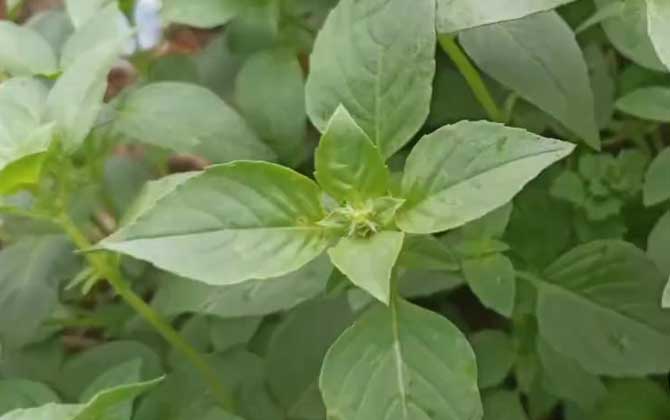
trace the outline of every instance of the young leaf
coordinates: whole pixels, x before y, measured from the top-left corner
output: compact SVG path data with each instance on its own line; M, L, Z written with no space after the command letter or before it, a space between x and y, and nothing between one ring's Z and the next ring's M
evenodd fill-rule
M511 317L514 307L516 291L516 272L512 263L508 258L501 254L495 254L487 257L472 259L466 259L463 263L463 270L464 276L470 288L485 306L494 310L504 316Z
M574 34L570 28L556 12L545 12L514 21L506 22L465 31L459 37L466 51L485 72L498 81L512 89L521 97L527 100L558 120L594 149L600 149L600 139L595 117L595 105L587 66Z
M57 72L58 66L56 57L50 45L41 35L30 29L17 25L12 22L3 19L0 23L0 69L17 76L26 75L51 75Z
M492 3L487 0L437 0L437 32L441 34L449 34L472 28L506 21L519 19L534 14L550 10L573 1L574 0L508 0Z
M339 105L343 104L359 125L379 148L384 157L388 158L405 145L423 124L429 112L432 82L435 70L434 54L436 39L434 28L435 0L373 0L369 1L343 0L332 11L317 38L311 60L311 69L307 85L307 111L312 121L321 131L325 131L328 122Z
M209 314L225 318L266 315L289 309L324 292L333 269L327 256L323 255L296 271L270 281L254 280L230 286L212 286L165 274L159 279L161 286L151 304L161 313L171 316L182 314L187 312Z
M115 2L115 0L65 0L65 6L70 19L75 27L78 28L82 26L97 13L107 5L110 3Z
M3 309L0 321L0 344L4 348L18 347L26 344L33 340L42 324L52 313L58 304L59 282L76 268L71 247L66 239L60 236L44 236L37 238L26 238L0 251L0 305Z
M232 20L241 10L246 0L200 0L196 1L188 0L163 0L161 11L161 15L165 23L177 23L202 28L213 28L224 24Z
M46 102L46 119L55 122L58 137L66 151L73 152L81 145L93 126L102 107L104 95L107 87L107 74L118 57L122 46L122 41L116 40L99 45L76 58L58 79L50 92Z
M470 341L476 356L478 370L478 386L483 389L490 388L500 385L510 373L515 361L515 350L513 341L507 334L502 331L496 330L485 330L475 333L470 339Z
M325 130L315 154L315 176L321 187L334 198L341 202L360 203L367 199L386 195L389 185L389 172L379 151L370 140L363 130L359 127L345 108L338 107Z
M106 389L125 385L129 385L141 381L141 371L142 363L141 359L135 359L110 368L100 375L85 389L80 398L80 401L85 402L95 397L98 392L102 392ZM100 420L107 420L130 419L132 414L132 401L131 400L107 410L104 414L100 416Z
M619 13L603 21L602 26L613 45L625 56L639 64L650 69L660 71L667 71L657 54L648 33L648 0L626 0ZM611 5L612 0L593 0L600 11Z
M39 181L48 148L53 138L54 124L48 124L37 129L26 138L18 138L15 140L10 140L6 137L0 134L0 195L9 194L27 186L37 184ZM2 131L2 126L0 126L0 131Z
M230 285L253 279L263 279L282 276L298 269L321 254L331 242L325 231L315 224L325 216L320 200L320 191L313 181L289 169L269 163L240 161L211 167L201 174L190 179L143 214L136 222L125 227L100 243L99 247L129 255L152 263L158 267L189 278L213 285Z
M617 241L598 241L577 247L560 258L543 273L543 282L538 282L537 316L542 337L557 351L574 360L590 373L616 376L633 376L667 372L670 367L670 316L660 308L659 301L665 281L651 261L639 250L632 245Z
M66 68L80 56L94 49L98 46L107 42L112 42L129 39L131 32L130 27L125 16L119 9L117 2L113 2L101 10L92 15L64 44L61 54L60 63L62 68Z
M260 136L274 151L281 161L291 166L295 166L302 162L305 157L305 143L307 120L305 105L303 73L297 58L291 50L274 49L260 52L249 58L240 70L235 82L235 98L241 112L258 132Z
M227 162L240 159L271 160L275 159L275 155L269 147L260 141L238 113L212 92L204 88L191 84L176 82L160 82L147 85L129 94L121 103L114 126L120 133L131 139L184 153L197 153L214 162Z
M458 329L445 318L398 299L388 307L377 305L371 309L339 338L328 352L321 372L320 387L329 417L351 420L388 419L408 420L413 419L456 420L481 419L482 408L476 382L477 378L475 356L468 342Z
M455 228L477 219L510 201L526 184L548 166L571 153L575 145L555 140L543 138L520 129L506 127L500 124L485 122L461 122L440 129L422 138L408 157L402 184L402 196L407 200L396 216L396 223L404 231L410 233L432 233Z
M659 86L641 88L629 93L616 101L616 108L620 111L638 118L648 120L662 122L670 122L670 88Z
M658 57L668 70L670 70L670 5L667 1L661 0L647 0L647 18L648 32Z
M391 292L391 274L402 248L404 234L400 232L384 231L373 234L367 238L350 237L342 238L336 246L329 249L328 253L333 264L355 284L368 292L377 299L385 304L389 304Z
M647 206L655 205L670 199L670 186L667 181L670 170L670 148L666 148L652 161L645 178L643 191L644 203Z

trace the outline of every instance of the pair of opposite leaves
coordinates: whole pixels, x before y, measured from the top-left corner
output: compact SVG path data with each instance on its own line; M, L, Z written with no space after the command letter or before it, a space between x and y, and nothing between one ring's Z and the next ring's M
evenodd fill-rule
M161 269L213 285L231 285L254 279L274 278L293 272L328 250L332 262L354 283L385 303L390 300L392 271L407 234L430 234L456 228L479 218L510 201L526 184L548 166L571 153L574 145L494 123L465 121L444 127L422 138L408 156L400 187L392 187L390 172L377 148L344 107L339 106L325 129L315 156L316 178L319 184L288 168L266 162L240 161L213 166L200 173L182 174L156 181L147 186L121 229L101 243L98 248L118 252L151 262Z

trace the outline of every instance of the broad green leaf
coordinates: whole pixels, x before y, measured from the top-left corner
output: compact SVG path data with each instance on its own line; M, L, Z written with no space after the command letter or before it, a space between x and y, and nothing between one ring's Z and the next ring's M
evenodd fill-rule
M99 247L118 252L152 263L158 267L182 276L213 285L231 285L253 279L264 279L282 276L298 269L321 254L331 242L325 230L315 224L325 216L320 200L320 191L313 181L287 168L264 162L237 161L229 164L213 166L182 184L175 192L166 196L133 223L125 227L100 243Z
M49 43L38 33L29 28L23 27L3 19L0 23L0 70L3 70L13 75L51 75L57 72L58 66L56 57Z
M107 74L120 54L121 42L117 40L99 45L76 58L65 70L55 83L46 100L46 119L56 123L56 132L66 151L73 152L80 146L92 128L102 108L103 100L107 86Z
M162 374L163 370L160 357L149 347L139 342L133 341L112 341L92 348L84 352L77 354L66 361L63 365L58 379L59 381L57 389L69 400L78 400L102 373L106 371L111 367L115 367L139 360L142 360L141 379L153 378Z
M59 56L64 44L74 31L73 25L67 13L61 9L51 9L31 16L25 24L25 26L32 29L40 34L51 46L56 56ZM90 3L90 0L84 0L85 2Z
M484 420L527 420L529 418L524 409L520 399L520 395L515 392L503 390L498 390L484 395L483 400L484 416Z
M357 124L345 108L341 106L336 110L328 124L320 141L315 153L315 176L321 187L334 198L341 202L360 203L368 199L386 195L389 185L389 171L385 164L384 159L366 134Z
M437 0L437 31L441 34L449 34L476 27L512 20L516 20L534 14L550 10L570 2L574 0L500 0L493 3L487 0Z
M650 38L658 57L668 70L670 70L670 3L663 0L647 0L647 29Z
M367 1L345 0L340 2L330 14L316 41L310 63L311 69L307 84L307 110L312 122L323 132L338 106L343 105L378 147L386 159L405 145L424 123L429 111L432 82L435 70L434 54L436 39L434 28L435 0L373 0Z
M626 1L624 0L612 0L606 5L598 9L589 17L582 22L575 30L575 34L580 34L596 25L598 25L611 18L621 15L624 9Z
M638 376L656 373L666 373L670 367L670 318L667 311L662 310L659 303L665 281L651 261L638 249L628 243L617 241L598 241L577 247L554 262L542 275L543 281L538 282L538 293L537 314L541 335L552 348L575 361L590 373L617 376Z
M647 242L647 254L651 260L655 263L663 275L666 276L670 275L670 211L658 220L658 221L649 235Z
M80 27L76 31L65 43L61 52L60 63L62 68L66 68L80 56L94 49L99 45L109 42L113 42L130 38L131 29L124 14L119 9L117 2L112 2L101 10L97 11Z
M609 387L609 394L603 403L589 419L602 420L664 420L670 416L670 400L668 399L667 384L662 386L648 379L627 379L613 382Z
M627 94L617 100L616 105L618 110L625 113L642 119L661 122L670 122L670 89L662 86L649 87L641 88Z
M176 82L160 82L150 84L130 93L121 103L114 126L122 134L131 139L169 149L182 153L195 153L215 162L225 162L242 159L273 160L275 156L271 149L259 140L241 116L214 93L204 88L191 84Z
M616 83L614 76L615 72L613 66L600 45L593 43L587 46L584 50L584 54L590 77L592 89L594 97L596 121L599 129L605 129L610 126L612 121L615 107Z
M391 274L402 248L404 236L403 232L384 231L372 234L369 238L348 237L342 238L336 246L327 251L334 265L356 285L369 293L383 303L388 304L391 296Z
M520 129L506 127L500 124L485 122L461 122L440 129L422 138L408 157L402 184L402 197L407 200L396 216L396 224L407 233L431 233L452 229L479 218L510 201L524 186L548 166L570 154L575 145L555 140L543 138Z
M110 3L115 2L114 0L65 0L65 6L68 14L74 26L78 28L82 26L103 8Z
M670 279L664 290L662 300L662 307L665 308L670 309Z
M240 11L246 0L200 0L196 1L188 0L162 0L161 16L166 23L177 23L202 28L211 28L225 24L234 18Z
M236 80L235 97L242 114L257 131L259 135L276 153L280 161L292 166L300 164L305 158L305 142L307 122L305 106L303 71L297 58L290 50L274 49L260 52L249 58L240 70Z
M10 246L3 248L0 252L0 305L2 312L0 319L0 345L5 349L24 345L35 339L37 333L45 320L50 317L58 304L59 296L60 282L75 269L76 265L69 242L63 236L45 236L36 238L25 238Z
M589 373L575 361L556 351L548 344L544 340L540 339L537 344L537 350L542 363L544 384L552 394L564 399L577 403L582 409L589 410L595 408L598 403L606 396L607 390L601 379L594 375Z
M504 235L510 220L511 215L514 207L510 202L485 215L481 218L468 223L459 229L458 233L464 238L471 240L491 239L500 238Z
M647 206L655 205L670 199L670 186L667 181L670 173L670 148L666 148L656 157L649 167L648 171L645 178L643 191L644 203Z
M466 259L463 263L463 270L464 276L470 288L485 306L494 310L503 316L510 317L513 313L516 291L516 272L512 263L508 258L501 254L495 254L487 257L472 259Z
M648 0L626 0L619 13L603 21L602 26L613 45L625 56L639 64L652 70L667 71L657 54L648 33ZM593 0L600 10L611 5L612 0Z
M142 363L141 359L135 359L110 368L96 378L84 391L80 397L80 401L85 402L95 397L96 394L110 388L136 383L142 380L141 371ZM130 420L132 413L132 401L128 401L107 410L104 414L100 416L100 420Z
M461 33L460 40L464 48L481 69L499 82L515 91L518 95L551 115L595 149L600 149L600 138L595 116L595 105L587 66L580 48L571 29L556 12L545 12L521 19L473 29Z
M483 389L497 386L503 383L503 382L510 373L515 360L515 350L513 341L505 332L498 330L483 330L474 334L470 339L470 341L476 356L478 376L478 386Z
M53 402L59 402L59 396L45 384L22 379L4 379L0 381L0 415L4 414L10 411L22 408L28 408L41 406Z
M477 385L477 369L474 354L468 342L458 329L445 318L403 301L393 301L390 307L376 305L365 314L337 340L326 356L320 378L320 386L329 418L340 418L350 420L386 419L391 420L476 420L482 417L482 408Z
M51 403L37 408L21 409L10 412L0 417L0 420L105 420L107 415L121 405L133 400L157 385L163 378L159 378L151 381L116 387L101 392L95 395L88 403L76 405L72 404L68 405Z
M350 326L355 319L346 297L315 300L300 307L289 313L286 318L274 332L269 344L267 354L268 385L271 391L285 410L289 418L321 419L325 417L325 411L318 387L318 379L324 357L329 348L346 328Z
M208 314L226 318L266 315L292 308L302 302L313 298L324 291L333 269L328 257L323 255L296 271L270 281L254 280L230 286L212 286L173 276L163 276L160 280L161 286L151 304L160 312L167 315L177 315L188 312Z
M4 139L0 139L0 195L12 193L24 187L36 184L38 183L46 157L46 153L53 138L53 134L54 124L49 124L38 128L26 138L18 138L16 142L12 141L8 142Z
M209 322L209 337L212 343L214 350L218 352L224 352L237 346L247 344L253 337L257 331L263 319L262 317L243 317L228 319L224 319L217 317L210 317Z
M30 344L19 349L3 347L0 362L0 374L5 378L21 378L38 382L51 384L55 384L60 376L60 369L65 357L65 351L62 341L59 337L53 337L38 343Z
M459 263L452 251L444 242L431 235L406 235L403 245L403 248L398 260L398 266L402 268L413 269L420 269L438 271L460 271Z

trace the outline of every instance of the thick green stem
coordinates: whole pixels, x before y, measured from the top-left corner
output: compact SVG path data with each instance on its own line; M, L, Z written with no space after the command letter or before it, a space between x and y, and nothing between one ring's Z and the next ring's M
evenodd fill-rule
M504 122L505 116L496 103L485 84L479 72L473 65L451 35L439 35L438 39L442 48L451 59L465 79L475 96L486 112L491 120L498 122Z
M116 264L110 261L107 255L96 253L86 252L85 255L90 265L103 277L110 283L118 295L166 339L173 347L179 351L197 368L204 378L222 407L232 413L235 407L235 400L219 381L218 377L199 352L194 348L165 320L157 313L142 299L136 294L122 276ZM79 250L84 251L88 250L93 246L90 242L82 233L67 214L63 212L58 220L61 227L71 239Z

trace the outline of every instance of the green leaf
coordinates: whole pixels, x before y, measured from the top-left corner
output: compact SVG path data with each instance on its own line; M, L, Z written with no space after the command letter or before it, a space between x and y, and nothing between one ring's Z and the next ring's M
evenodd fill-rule
M99 45L109 42L115 42L129 39L131 33L131 29L124 14L119 9L117 2L111 2L111 3L95 13L69 37L63 46L60 59L61 68L66 68L72 63L76 61L78 57L89 51L93 50Z
M666 386L662 386L648 379L627 379L613 382L609 387L609 393L606 399L594 414L588 418L599 420L664 420L670 416L670 402L668 398Z
M259 140L241 116L216 95L207 89L191 84L176 82L160 82L150 84L132 92L121 102L114 126L121 134L131 139L169 149L182 153L196 153L212 161L219 163L242 159L272 160L276 157L271 149Z
M336 341L327 354L321 374L320 387L326 406L329 418L340 418L350 420L388 419L399 420L460 420L481 419L482 408L476 382L477 371L474 353L464 336L447 319L404 301L393 301L390 307L376 305L366 313Z
M502 390L498 390L484 395L483 401L484 415L484 420L527 420L529 418L524 409L520 399L520 395L515 392Z
M51 420L103 420L107 418L106 416L120 405L133 400L140 395L154 387L163 380L160 378L151 381L121 386L109 389L99 393L92 398L88 403L77 405L49 404L37 408L21 409L13 411L2 416L0 420L34 420L38 419Z
M432 233L455 228L477 219L508 202L532 179L548 166L570 154L575 145L564 142L543 138L520 129L506 127L500 124L485 122L461 122L440 129L422 138L408 157L402 184L402 196L407 200L396 216L397 226L409 233Z
M20 139L19 143L10 144L8 149L0 150L0 195L5 195L15 192L24 187L35 185L39 182L43 167L46 157L46 153L52 140L54 125L49 124L35 130L29 137ZM6 141L0 140L0 148L6 145Z
M106 389L136 383L141 380L141 371L142 363L141 359L135 359L110 368L100 375L85 389L80 398L83 403L95 397L98 392L102 392ZM132 413L132 401L128 401L112 408L100 416L100 420L130 420Z
M116 0L65 0L65 6L68 14L74 26L78 28L82 26L107 5L112 2L116 3Z
M667 311L661 309L659 303L665 281L652 262L648 260L642 251L627 243L618 241L597 241L576 248L561 257L544 272L543 281L537 283L539 295L536 312L542 337L557 351L574 360L590 373L617 376L638 376L655 373L666 373L670 367L670 318Z
M57 72L58 66L56 57L49 43L38 33L28 28L23 27L6 20L0 21L0 70L3 70L13 75L51 75Z
M307 110L312 122L323 132L338 106L344 105L359 125L379 148L384 157L388 158L405 145L423 124L429 112L432 82L435 70L434 54L436 41L434 26L435 0L418 0L410 2L403 0L375 0L367 1L345 0L340 2L330 14L316 41L310 63L311 69L307 84Z
M4 414L10 411L22 408L28 408L41 406L53 402L59 402L59 396L45 384L22 379L4 379L0 381L0 415Z
M647 28L649 36L659 59L664 64L666 68L670 70L670 4L662 0L647 0Z
M273 150L281 161L291 166L296 166L305 159L305 143L307 120L305 105L303 72L297 57L290 50L280 49L261 51L249 58L240 70L236 80L235 94L236 102L242 114L257 131L259 135Z
M463 270L464 276L470 288L485 306L496 311L503 316L510 317L514 309L514 305L516 292L516 272L512 263L508 258L501 254L495 254L490 256L476 259L466 259L463 263Z
M661 122L670 122L670 112L668 107L670 106L670 88L659 86L652 86L638 89L629 93L617 100L616 105L618 110L625 113L642 119Z
M253 279L264 279L282 276L298 269L321 254L331 242L325 230L315 224L325 216L320 200L320 191L313 181L289 169L269 163L240 161L211 167L199 175L189 179L147 211L135 222L125 227L100 243L99 247L129 255L152 263L158 267L189 278L213 285L231 285Z
M325 417L325 411L318 387L318 379L324 357L329 348L343 331L353 323L354 316L345 296L338 298L319 299L306 304L289 313L273 334L267 352L267 360L268 384L273 394L285 410L289 418L321 419Z
M652 206L670 199L670 187L667 182L667 178L670 171L670 147L662 151L652 162L648 170L645 178L643 190L644 204L647 206Z
M460 40L466 50L479 67L497 81L513 90L520 96L555 118L582 139L594 149L600 149L600 138L595 116L595 105L587 66L574 34L565 21L555 12L546 12L521 19L473 29L461 33Z
M204 313L226 318L266 315L292 308L302 302L315 297L324 291L333 269L328 257L323 255L298 270L278 278L273 278L272 281L254 280L230 286L212 286L173 276L163 276L160 280L161 286L151 304L160 312L167 315L177 315L187 312Z
M593 409L607 395L607 390L601 379L594 375L589 373L575 361L556 351L547 343L541 339L537 342L537 350L542 362L544 385L553 395L576 403L585 410Z
M105 381L114 380L118 373L129 372L124 368L121 372L117 371L104 378L100 378L101 373L108 371L110 367L117 367L121 366L132 367L132 363L141 360L141 379L153 378L161 375L163 371L161 359L151 348L140 342L120 340L110 342L96 346L86 351L77 354L66 361L63 365L58 378L59 382L57 389L69 400L79 400L89 387L93 387L96 380Z
M437 0L437 31L441 34L449 34L476 27L512 20L516 20L536 13L551 10L574 0L556 0L508 1L492 3L486 0Z
M385 304L389 304L391 293L391 274L402 248L404 234L400 232L383 231L372 234L369 238L348 237L342 238L336 246L327 251L334 265L356 285L369 293L374 297Z
M626 0L618 13L602 22L602 26L611 42L620 53L639 64L653 70L668 71L659 59L648 33L648 0ZM613 0L594 0L599 10L610 6Z
M664 290L662 298L662 307L665 308L670 309L670 279Z
M56 8L39 13L30 17L25 26L32 29L40 34L51 46L56 56L58 56L64 44L74 31L73 25L68 15L64 10ZM84 0L88 3L92 2Z
M647 242L647 254L649 257L656 265L664 276L670 275L670 211L659 219L649 235Z
M24 345L35 339L40 327L45 320L50 317L58 304L60 282L77 267L69 243L63 236L45 236L37 238L25 238L14 244L0 250L0 305L3 309L0 319L0 345L5 348L10 348Z
M478 386L483 389L490 388L501 385L510 373L515 360L515 350L513 341L505 332L498 330L483 330L474 334L470 339L470 341L476 356L478 375Z
M234 18L241 10L245 0L200 0L196 1L188 0L162 0L161 16L165 23L176 23L183 24L200 28L211 28L225 24Z
M46 101L46 119L55 122L57 133L66 151L73 152L80 146L94 125L102 108L103 100L107 86L107 77L108 73L120 54L122 42L118 40L99 45L76 58L58 79L50 92Z
M389 172L379 151L343 106L338 107L325 130L315 154L316 179L324 190L339 201L354 203L361 203L367 199L386 195L389 185Z
M230 319L224 319L212 316L209 320L209 337L212 343L214 350L218 352L224 352L229 350L234 347L247 344L254 336L258 330L263 319L262 317L242 317Z

